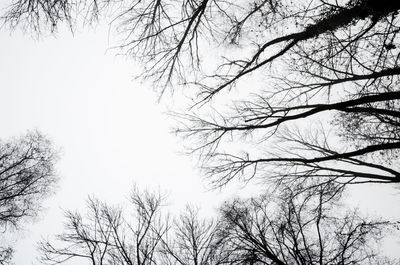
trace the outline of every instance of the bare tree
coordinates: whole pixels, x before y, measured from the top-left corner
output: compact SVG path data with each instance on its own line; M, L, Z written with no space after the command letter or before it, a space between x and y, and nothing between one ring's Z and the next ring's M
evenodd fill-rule
M223 204L219 211L218 219L199 218L199 210L189 206L178 216L170 229L165 220L147 216L160 216L160 209L152 207L154 201L160 202L158 197L140 194L135 194L134 207L138 210L133 220L126 219L121 208L113 208L92 198L88 204L88 214L86 218L76 213L67 212L66 230L58 236L56 242L46 241L39 243L43 261L47 264L62 264L70 259L81 258L87 259L92 264L168 264L172 265L273 264L285 265L332 264L350 265L365 264L399 264L381 254L380 241L389 233L393 233L399 226L398 222L365 218L357 211L346 209L338 203L339 194L335 183L326 184L299 194L289 187L279 193L271 194L245 199L234 199Z
M222 242L217 236L218 222L214 220L199 217L199 209L192 206L187 206L183 212L177 217L168 238L168 241L164 242L160 258L160 264L194 265L222 264L226 258L222 254L220 251Z
M8 141L0 141L0 225L3 229L9 225L16 227L21 220L25 217L31 217L36 215L42 198L50 193L57 179L55 175L54 166L57 156L50 141L37 131L35 132L30 132L19 138Z
M161 215L161 209L164 198L159 193L141 192L135 188L131 196L131 200L132 212L126 212L117 207L112 207L93 198L88 200L87 217L83 216L79 213L73 212L66 212L66 222L65 231L57 236L55 242L45 240L39 243L39 248L42 254L41 260L46 264L61 264L71 259L79 258L88 260L92 265L111 264L125 264L129 265L136 264L155 264L155 255L169 227L168 218Z
M332 198L332 191L336 192L334 189L319 186L319 190L302 196L295 196L290 192L286 191L286 196L276 199L261 197L244 200L237 199L227 203L221 208L222 221L220 237L224 239L224 248L229 254L229 264L277 264L281 265L292 264L355 264L396 264L395 260L390 260L380 254L379 242L390 229L394 229L398 224L392 222L362 218L356 211L346 211L341 207L335 207Z
M399 2L394 0L291 1L259 0L227 1L223 0L145 1L58 1L18 0L4 14L5 22L12 26L23 25L37 30L41 26L56 27L59 22L67 21L72 27L79 17L92 21L111 9L115 11L113 23L122 35L121 49L144 63L143 79L153 79L161 94L168 88L185 87L193 100L190 113L176 114L182 123L177 132L198 143L188 151L197 152L203 160L205 172L216 186L224 185L234 178L250 179L254 177L266 178L273 177L279 181L316 177L323 181L337 181L342 183L399 182L398 156L400 147L399 128L399 55ZM301 123L313 123L317 118L328 122L323 127L307 133ZM244 143L239 151L231 146L239 142ZM258 145L257 151L248 146ZM240 91L239 99L233 91Z
M0 235L0 264L7 264L10 262L13 249L2 245L6 242L5 235L13 229L18 229L23 221L36 216L41 207L42 199L51 193L57 180L54 168L55 163L57 160L57 155L50 141L37 131L32 131L23 136L6 141L0 140L0 227L2 231Z
M211 99L224 90L230 90L234 87L243 90L251 90L255 95L247 96L245 92L232 109L227 111L218 106L205 116L202 111L189 114L175 114L186 122L176 132L198 140L198 144L191 150L199 153L203 159L205 172L216 186L224 185L236 177L247 181L253 177L270 178L282 182L298 180L303 183L312 177L318 177L322 182L335 181L343 183L390 182L399 182L400 176L398 165L399 137L398 58L397 54L399 22L397 16L398 4L391 0L384 3L376 1L308 1L292 5L284 1L260 1L250 6L240 22L231 17L232 25L230 34L249 36L242 29L242 24L249 24L247 29L265 35L270 40L260 37L255 40L254 51L250 56L226 60L215 74L195 83L200 87L200 103L212 107ZM261 89L246 87L246 83L239 81L250 75L257 79L257 73L266 76ZM331 122L318 127L308 127L318 119ZM239 142L243 146L240 151L231 147ZM262 25L254 30L255 21ZM211 77L212 85L205 84ZM256 149L247 145L258 145ZM247 41L239 38L238 43Z
M10 247L6 247L0 246L0 265L6 265L11 264L13 252L13 249Z

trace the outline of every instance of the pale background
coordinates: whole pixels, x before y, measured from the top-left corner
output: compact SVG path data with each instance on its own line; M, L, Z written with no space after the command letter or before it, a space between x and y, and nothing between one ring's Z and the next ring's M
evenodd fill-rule
M102 25L73 34L65 30L55 35L34 39L28 34L0 29L0 139L17 136L31 129L38 129L49 137L61 150L61 159L57 166L60 180L56 193L44 202L45 209L36 221L25 225L25 230L15 235L15 264L37 264L36 241L62 231L63 210L83 209L88 195L93 195L113 203L121 202L127 198L130 189L135 182L140 188L157 188L168 191L170 204L179 210L187 203L199 204L210 214L223 199L239 193L251 195L248 191L231 186L221 191L206 191L206 187L191 158L177 154L182 150L181 141L169 132L173 123L164 113L171 102L170 97L157 104L157 96L147 84L141 84L132 77L140 71L133 60L115 56L115 51L108 51L108 26ZM390 217L400 217L400 191L392 186L369 187L357 188L353 196L346 198L349 202L372 214L383 214ZM393 239L385 247L389 253L400 255L397 239Z

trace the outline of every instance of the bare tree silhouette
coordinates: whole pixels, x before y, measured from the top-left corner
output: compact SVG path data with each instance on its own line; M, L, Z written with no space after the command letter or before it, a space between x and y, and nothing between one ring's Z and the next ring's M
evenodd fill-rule
M282 265L295 264L303 265L308 264L397 264L395 260L391 260L381 253L380 244L381 239L398 228L397 222L364 218L356 211L345 209L337 203L337 189L331 185L319 185L317 189L297 194L289 187L277 196L266 195L247 199L235 199L224 203L220 209L218 218L210 219L199 217L198 208L186 207L182 214L178 215L172 227L167 225L169 219L147 218L147 214L161 217L159 209L155 212L139 210L131 222L124 219L121 209L112 208L95 200L89 200L88 219L77 213L68 212L66 230L57 237L57 242L43 241L40 245L43 260L47 264L62 264L70 259L83 258L87 259L93 264L152 264L175 265L246 264L278 264ZM137 196L147 209L146 197Z
M46 264L61 264L73 258L79 258L88 260L92 265L111 264L155 264L155 256L169 227L168 218L161 215L161 208L163 205L163 196L158 193L142 192L135 188L131 196L131 202L133 218L123 212L121 208L116 207L112 207L93 198L88 199L88 211L86 217L76 212L66 212L66 222L65 231L57 236L56 244L46 239L38 244L42 254L41 260Z
M334 181L343 183L386 182L399 182L398 153L400 145L399 136L399 66L398 62L399 2L394 0L300 1L255 0L237 1L212 0L156 1L102 1L76 0L72 1L18 0L8 7L3 17L6 24L40 31L44 28L56 29L59 23L66 22L72 29L80 22L93 22L111 10L113 22L122 38L119 48L144 63L143 78L153 80L161 95L168 89L186 88L193 101L190 112L175 114L183 124L175 130L198 144L187 151L197 152L203 160L205 172L216 186L222 186L235 178L250 179L254 177L275 179L279 182L296 179L304 183L304 178L316 177L323 182ZM313 123L317 118L329 122L322 127L305 132L303 123ZM226 147L244 141L240 152ZM259 145L257 153L246 145ZM230 97L236 91L240 91L240 98ZM225 105L231 106L228 111ZM276 148L272 148L271 140Z
M192 206L187 206L181 214L176 219L170 233L169 240L164 242L159 258L160 259L159 264L190 265L222 264L226 259L220 250L222 241L217 237L218 226L218 222L214 220L199 217L199 208Z
M20 228L20 223L28 218L35 217L40 209L42 199L51 193L57 180L54 166L57 159L57 155L50 141L37 131L32 131L19 138L15 138L8 141L0 141L0 227L3 234L12 230ZM11 247L3 246L3 241L0 245L0 264L9 264L13 251ZM1 234L0 238L4 238Z
M237 199L227 203L221 208L222 217L220 237L225 241L224 250L229 253L229 264L344 264L396 264L396 260L390 260L380 254L381 250L376 245L390 229L394 229L398 224L394 222L366 219L361 217L357 211L349 211L333 206L336 201L332 199L332 190L335 194L337 190L323 186L319 186L314 192L298 196L288 189L285 196L273 199L264 197L253 198L245 200Z
M11 264L12 260L13 253L13 249L10 247L6 247L0 246L0 264L3 265Z

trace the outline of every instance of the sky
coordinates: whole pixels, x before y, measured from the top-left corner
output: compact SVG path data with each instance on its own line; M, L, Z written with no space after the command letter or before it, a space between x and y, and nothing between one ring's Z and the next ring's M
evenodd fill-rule
M108 50L108 27L101 25L95 28L82 30L73 34L67 31L61 32L56 36L49 36L36 39L28 35L0 29L0 83L0 138L4 139L23 134L28 130L37 129L49 137L60 150L61 157L57 167L60 180L54 195L45 201L43 210L36 221L25 225L25 229L15 236L15 264L37 264L37 253L35 249L37 240L62 232L64 210L83 210L89 194L112 203L118 203L126 199L132 186L136 184L141 188L159 188L169 193L169 202L179 210L187 203L197 204L209 211L215 209L222 200L240 192L247 192L242 189L232 188L221 191L206 191L207 187L195 167L195 162L188 157L178 154L182 149L181 140L170 133L172 122L165 114L167 104L157 102L157 96L148 84L142 84L133 78L140 71L138 63L122 56L116 56L115 52ZM373 213L381 213L395 217L400 217L400 198L398 189L385 187L371 189L364 187L356 190L348 200L354 205L369 210ZM398 246L392 241L388 248L392 253Z
M17 233L15 240L15 264L37 264L35 246L37 241L62 231L63 217L63 210L84 210L85 202L90 194L111 203L120 203L127 199L130 190L135 183L139 188L159 189L169 194L168 202L177 209L182 209L186 203L200 205L210 212L224 199L235 192L205 192L207 188L190 158L178 153L183 150L178 138L171 134L171 123L165 113L167 109L166 104L156 102L158 98L151 88L135 80L134 76L138 71L138 67L133 60L129 60L108 50L108 33L106 25L72 34L68 31L39 39L16 32L11 34L3 28L0 32L0 73L1 77L0 138L5 139L23 134L28 130L37 129L49 137L60 151L60 159L57 165L57 170L60 180L54 195L45 201L44 208L36 221L26 224L24 231Z

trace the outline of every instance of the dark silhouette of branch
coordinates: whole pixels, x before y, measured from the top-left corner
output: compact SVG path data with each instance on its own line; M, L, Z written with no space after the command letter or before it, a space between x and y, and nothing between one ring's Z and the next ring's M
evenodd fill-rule
M65 245L59 248L59 244L55 244L48 240L44 240L39 243L39 249L42 254L41 260L46 264L60 264L72 259L80 258L88 260L94 265L109 264L155 264L155 255L169 227L168 220L161 216L161 209L163 202L163 196L157 193L141 192L136 188L132 191L131 201L135 215L133 220L128 220L121 208L113 207L92 198L88 199L88 212L86 218L79 213L67 212L66 215L67 223L64 232L56 237L57 241Z
M32 131L18 138L14 138L7 141L0 140L0 227L2 231L0 235L0 264L11 264L13 250L11 246L5 246L6 242L6 232L10 232L13 229L19 229L21 224L28 219L36 216L40 212L42 200L54 191L53 189L57 179L54 167L58 157L50 141L43 135L37 131Z
M342 212L343 216L336 212L332 192L338 190L331 185L319 186L318 190L308 194L295 195L289 187L277 200L266 197L254 198L243 200L238 199L225 203L221 210L222 219L220 236L225 240L225 250L230 251L229 264L310 264L364 264L368 259L367 264L377 264L381 261L377 254L379 250L370 249L370 243L381 238L381 232L384 227L395 227L396 223L378 220L365 220L356 212Z
M12 26L27 25L39 30L41 25L55 29L59 23L66 22L74 29L76 20L91 21L101 18L108 8L116 8L111 21L122 40L115 46L144 64L141 78L153 81L161 96L168 89L174 92L178 87L187 89L192 112L175 114L181 123L176 132L189 140L187 153L198 154L208 177L214 176L213 183L220 188L236 177L246 180L258 177L268 178L267 171L279 183L284 178L319 178L323 184L329 176L333 179L343 178L343 183L388 182L397 183L400 134L399 61L400 34L399 1L392 0L302 1L253 0L234 2L214 0L154 1L95 1L77 0L70 2L56 2L48 0L19 1L5 10L4 21ZM321 120L328 125L319 134L308 137L303 124L313 124ZM280 137L287 132L300 127L305 130L298 135ZM234 148L235 143L243 148ZM273 141L274 146L266 144Z

